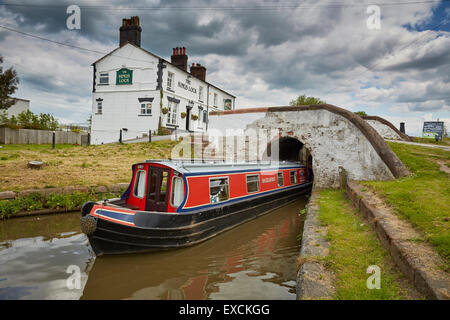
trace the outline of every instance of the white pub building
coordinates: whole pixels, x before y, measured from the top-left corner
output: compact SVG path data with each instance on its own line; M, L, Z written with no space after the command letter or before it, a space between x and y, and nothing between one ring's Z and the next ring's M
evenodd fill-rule
M221 89L205 81L206 73L206 68L198 64L192 64L188 73L188 57L186 53L186 48L174 48L169 62L140 47L141 43L141 29L138 16L130 19L124 19L120 31L120 46L92 64L93 68L93 84L92 107L91 144L100 144L118 141L121 133L123 141L143 137L151 133L156 134L161 120L161 127L172 130L190 131L206 131L208 123L208 112L215 110L230 110L235 108L235 97Z

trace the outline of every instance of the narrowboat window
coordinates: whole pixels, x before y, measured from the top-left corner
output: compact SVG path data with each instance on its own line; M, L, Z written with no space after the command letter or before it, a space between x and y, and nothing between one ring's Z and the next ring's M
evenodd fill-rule
M224 178L216 178L210 179L210 201L211 203L215 203L227 200L229 199L229 188L228 177Z
M184 191L183 182L182 178L178 177L174 177L173 180L172 185L172 189L171 202L172 206L177 207L182 203L184 196Z
M258 192L259 190L259 175L249 175L246 177L247 181L247 192L249 193Z
M157 173L155 171L151 171L150 184L150 186L149 199L154 200L155 200L156 190L156 181Z
M278 186L280 187L284 185L283 173L282 172L278 172L277 176L278 178Z
M166 198L166 192L168 188L168 175L169 173L167 171L163 171L162 176L161 188L160 193L160 202L165 202Z
M296 184L297 182L297 176L296 171L290 171L290 183L292 184Z
M140 170L136 172L136 177L134 185L134 191L133 193L135 197L139 198L143 198L145 194L146 173L146 171L142 170Z

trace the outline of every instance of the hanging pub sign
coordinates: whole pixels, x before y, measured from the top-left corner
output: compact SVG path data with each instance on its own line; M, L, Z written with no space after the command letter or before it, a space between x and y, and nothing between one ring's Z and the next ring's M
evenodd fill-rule
M116 84L119 85L132 84L132 70L125 68L123 68L117 71Z
M227 110L231 110L232 106L232 100L230 99L224 99L224 109Z

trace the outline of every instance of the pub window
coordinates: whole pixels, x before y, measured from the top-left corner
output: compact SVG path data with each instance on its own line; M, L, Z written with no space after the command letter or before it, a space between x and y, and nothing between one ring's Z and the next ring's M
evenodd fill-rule
M201 86L199 86L199 98L198 98L201 102L203 99L203 87Z
M259 190L259 175L249 175L246 177L247 183L247 193L251 193L258 192Z
M217 100L218 96L217 93L214 93L214 97L213 104L214 107L217 107Z
M203 112L203 108L200 106L198 106L198 119L199 125L201 124L202 120Z
M151 112L152 104L148 102L146 103L141 103L141 115L151 115Z
M278 172L277 176L278 180L277 178L278 182L278 186L280 187L284 185L283 173L282 172Z
M137 171L134 185L134 191L133 193L135 197L139 198L143 198L145 194L146 173L146 171L142 170L138 170L140 171Z
M97 114L102 114L102 101L97 101Z
M99 84L100 84L104 85L109 84L109 73L107 72L101 72L100 75L99 80Z
M168 113L167 123L169 124L176 125L177 123L177 117L178 103L171 101L169 101L168 104Z
M174 74L175 73L169 72L168 71L167 87L167 89L173 90Z
M292 184L296 184L297 182L297 172L295 171L290 171L290 183Z
M206 123L207 121L207 112L205 109L203 112L203 122Z
M209 187L210 189L210 203L215 203L227 200L229 199L229 188L228 177L224 178L216 178L210 179Z
M182 202L184 198L184 189L183 182L182 178L178 177L174 177L172 183L171 205L175 207L178 207Z

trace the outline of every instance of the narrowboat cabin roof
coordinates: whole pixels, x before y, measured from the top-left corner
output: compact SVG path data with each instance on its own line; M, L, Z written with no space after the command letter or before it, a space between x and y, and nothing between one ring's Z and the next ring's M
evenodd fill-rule
M297 167L302 164L300 162L286 161L269 161L247 162L227 162L215 160L203 160L197 161L173 159L169 160L164 159L162 160L147 160L144 162L137 164L157 164L169 167L177 171L182 174L208 173L223 172L248 171L253 170L257 171L262 170L268 170L287 169Z

